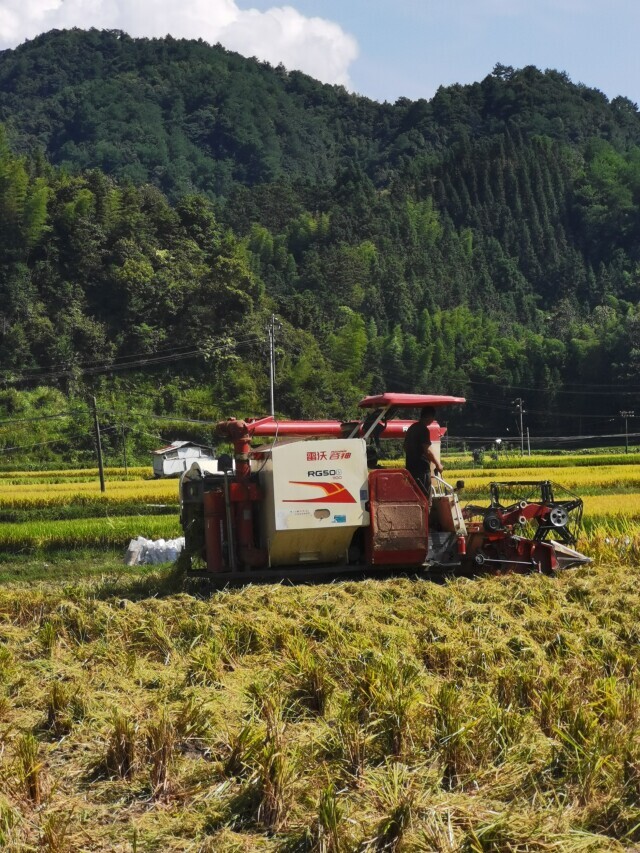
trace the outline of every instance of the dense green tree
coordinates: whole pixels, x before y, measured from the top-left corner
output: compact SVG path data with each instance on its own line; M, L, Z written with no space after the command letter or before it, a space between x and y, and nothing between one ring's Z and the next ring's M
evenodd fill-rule
M71 394L113 386L121 370L132 394L139 385L161 413L186 402L191 414L256 413L266 405L265 323L275 311L284 326L278 346L278 404L285 415L344 415L362 393L390 389L467 394L471 401L465 419L489 431L508 427L513 393L527 395L532 429L567 432L580 427L580 416L596 400L604 418L624 407L627 388L640 381L638 301L640 297L640 118L636 105L572 83L564 73L499 66L479 84L441 88L433 99L381 104L203 43L171 39L135 40L123 33L72 31L45 34L0 58L0 193L0 378L27 388L44 379ZM599 397L583 393L585 386L610 384L623 390ZM178 364L163 365L163 354L180 356Z

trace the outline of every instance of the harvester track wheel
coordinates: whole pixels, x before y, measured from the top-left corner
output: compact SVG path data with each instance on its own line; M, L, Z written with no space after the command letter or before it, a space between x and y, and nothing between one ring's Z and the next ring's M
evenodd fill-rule
M479 552L475 554L474 558L474 562L476 566L482 566L486 563L486 558L484 554L480 552Z

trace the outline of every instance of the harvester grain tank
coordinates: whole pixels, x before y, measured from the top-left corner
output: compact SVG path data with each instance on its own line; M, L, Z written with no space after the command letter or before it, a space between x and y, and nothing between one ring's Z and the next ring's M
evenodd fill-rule
M464 397L388 393L365 398L359 404L365 416L355 421L278 421L272 418L222 421L216 428L217 438L233 443L234 455L213 465L196 463L181 478L181 518L191 570L218 583L245 582L258 579L336 577L352 572L519 571L553 571L590 561L575 549L577 527L581 518L582 501L575 496L557 501L550 482L493 484L489 506L460 505L461 482L454 487L434 474L431 493L428 497L405 468L376 467L376 450L384 439L401 439L413 421L395 417L403 409L430 406L436 408L465 403ZM439 457L441 438L447 431L434 420L429 426L433 452ZM270 438L272 443L253 447L252 440ZM504 504L504 494L517 497Z

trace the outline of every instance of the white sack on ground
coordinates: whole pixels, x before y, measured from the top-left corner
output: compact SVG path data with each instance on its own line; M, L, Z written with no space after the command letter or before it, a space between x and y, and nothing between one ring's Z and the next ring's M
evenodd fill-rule
M175 561L186 543L184 537L168 540L161 539L155 541L139 537L130 541L124 560L125 564L131 566L136 565L165 563Z

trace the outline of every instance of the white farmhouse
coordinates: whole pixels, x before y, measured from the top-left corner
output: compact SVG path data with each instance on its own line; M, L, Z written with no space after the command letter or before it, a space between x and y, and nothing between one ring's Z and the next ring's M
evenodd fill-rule
M153 470L155 478L168 477L177 477L189 468L194 461L213 460L215 456L214 448L204 445L189 441L175 441L168 446L152 451L153 459Z

